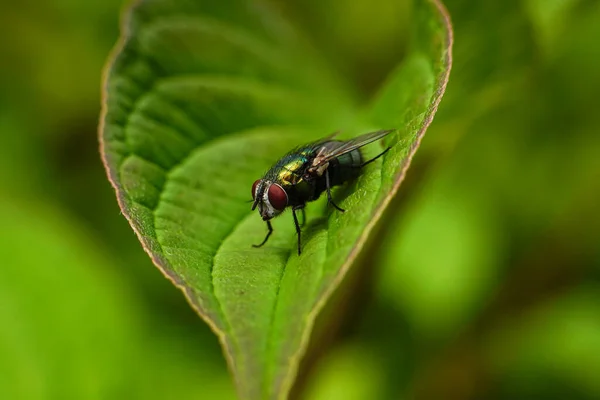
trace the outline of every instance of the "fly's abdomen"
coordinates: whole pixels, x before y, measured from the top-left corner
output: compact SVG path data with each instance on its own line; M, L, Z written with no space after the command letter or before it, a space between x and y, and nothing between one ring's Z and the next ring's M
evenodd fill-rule
M330 182L331 186L339 185L347 181L356 177L360 174L360 167L363 162L362 154L359 149L355 149L355 150L337 157L334 161L330 162L329 173Z

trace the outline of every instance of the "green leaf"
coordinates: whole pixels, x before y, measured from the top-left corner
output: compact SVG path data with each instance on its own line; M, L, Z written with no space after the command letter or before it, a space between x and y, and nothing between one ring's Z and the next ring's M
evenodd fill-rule
M372 228L400 184L411 159L441 100L450 71L452 34L448 14L437 0L416 2L412 44L408 54L371 102L350 96L353 92L285 20L268 8L231 0L212 5L192 2L158 0L138 3L130 12L123 37L107 73L105 106L101 130L103 158L123 212L157 266L184 292L192 305L219 336L242 399L285 398L291 386L317 313L345 275ZM297 256L295 233L289 212L273 222L275 231L267 245L257 250L250 245L262 241L267 229L257 214L250 211L251 185L271 164L292 147L339 130L355 135L371 129L398 128L385 142L392 147L382 160L369 167L358 180L333 194L347 213L332 212L322 200L307 207L308 221L303 231L303 253Z

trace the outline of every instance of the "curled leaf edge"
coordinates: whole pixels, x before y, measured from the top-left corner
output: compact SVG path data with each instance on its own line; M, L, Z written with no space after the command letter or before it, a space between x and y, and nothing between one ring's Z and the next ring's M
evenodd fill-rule
M290 390L296 377L301 357L304 355L317 316L333 293L338 288L354 261L362 250L370 233L397 192L426 131L431 125L447 86L452 66L452 50L454 39L452 25L449 13L441 0L426 0L435 7L445 29L444 58L443 63L445 67L436 79L437 86L431 102L414 141L395 179L391 189L375 208L371 218L329 286L324 290L307 316L307 323L303 331L298 348L290 357L289 369L282 383L278 398L285 399ZM144 250L161 273L176 287L183 292L185 298L192 308L216 335L223 348L228 367L239 390L238 378L235 372L235 364L226 335L201 307L197 300L193 289L186 286L179 277L169 270L167 261L151 251L150 246L127 208L125 195L118 178L118 171L110 165L104 138L106 116L108 109L108 79L115 61L130 38L130 19L134 9L140 5L143 0L134 0L124 6L121 13L120 29L121 33L117 42L112 49L102 70L101 89L101 108L98 129L100 155L109 181L115 191L119 208L136 235Z

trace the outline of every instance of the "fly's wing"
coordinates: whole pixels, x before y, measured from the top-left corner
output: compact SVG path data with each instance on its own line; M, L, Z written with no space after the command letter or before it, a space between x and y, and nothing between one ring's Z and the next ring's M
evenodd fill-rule
M340 133L340 131L335 131L335 132L324 138L318 140L307 145L306 146L318 151L320 148L334 140Z
M336 131L328 136L319 140L302 145L295 148L289 151L286 155L294 155L298 153L302 153L306 151L310 151L312 153L317 153L321 148L325 146L329 143L337 143L332 141L336 138L335 137L339 135L340 131Z
M363 146L380 139L394 131L392 130L381 130L374 132L368 133L347 141L328 141L320 142L315 159L314 163L311 167L316 168L321 165L325 164L333 159L341 156Z

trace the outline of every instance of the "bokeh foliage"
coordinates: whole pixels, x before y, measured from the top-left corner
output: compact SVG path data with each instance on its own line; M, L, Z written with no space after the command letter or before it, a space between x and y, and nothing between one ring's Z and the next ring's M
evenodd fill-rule
M349 398L348 387L357 398L404 398L415 392L422 398L519 398L600 399L596 373L600 357L599 294L600 260L598 205L600 201L599 73L600 4L594 0L485 2L446 0L456 32L453 75L440 111L429 131L385 224L372 241L369 290L357 290L351 319L344 322L328 351L315 345L316 360L303 382L303 398ZM101 67L117 36L119 1L63 1L44 3L29 1L10 4L0 16L4 39L0 45L0 159L2 220L0 314L2 320L0 398L163 398L168 397L233 398L234 392L216 340L176 291L150 263L117 208L98 159L96 137ZM308 26L318 47L337 63L340 72L354 79L357 93L370 93L402 55L410 4L396 1L358 2L330 0L280 4L299 24Z

